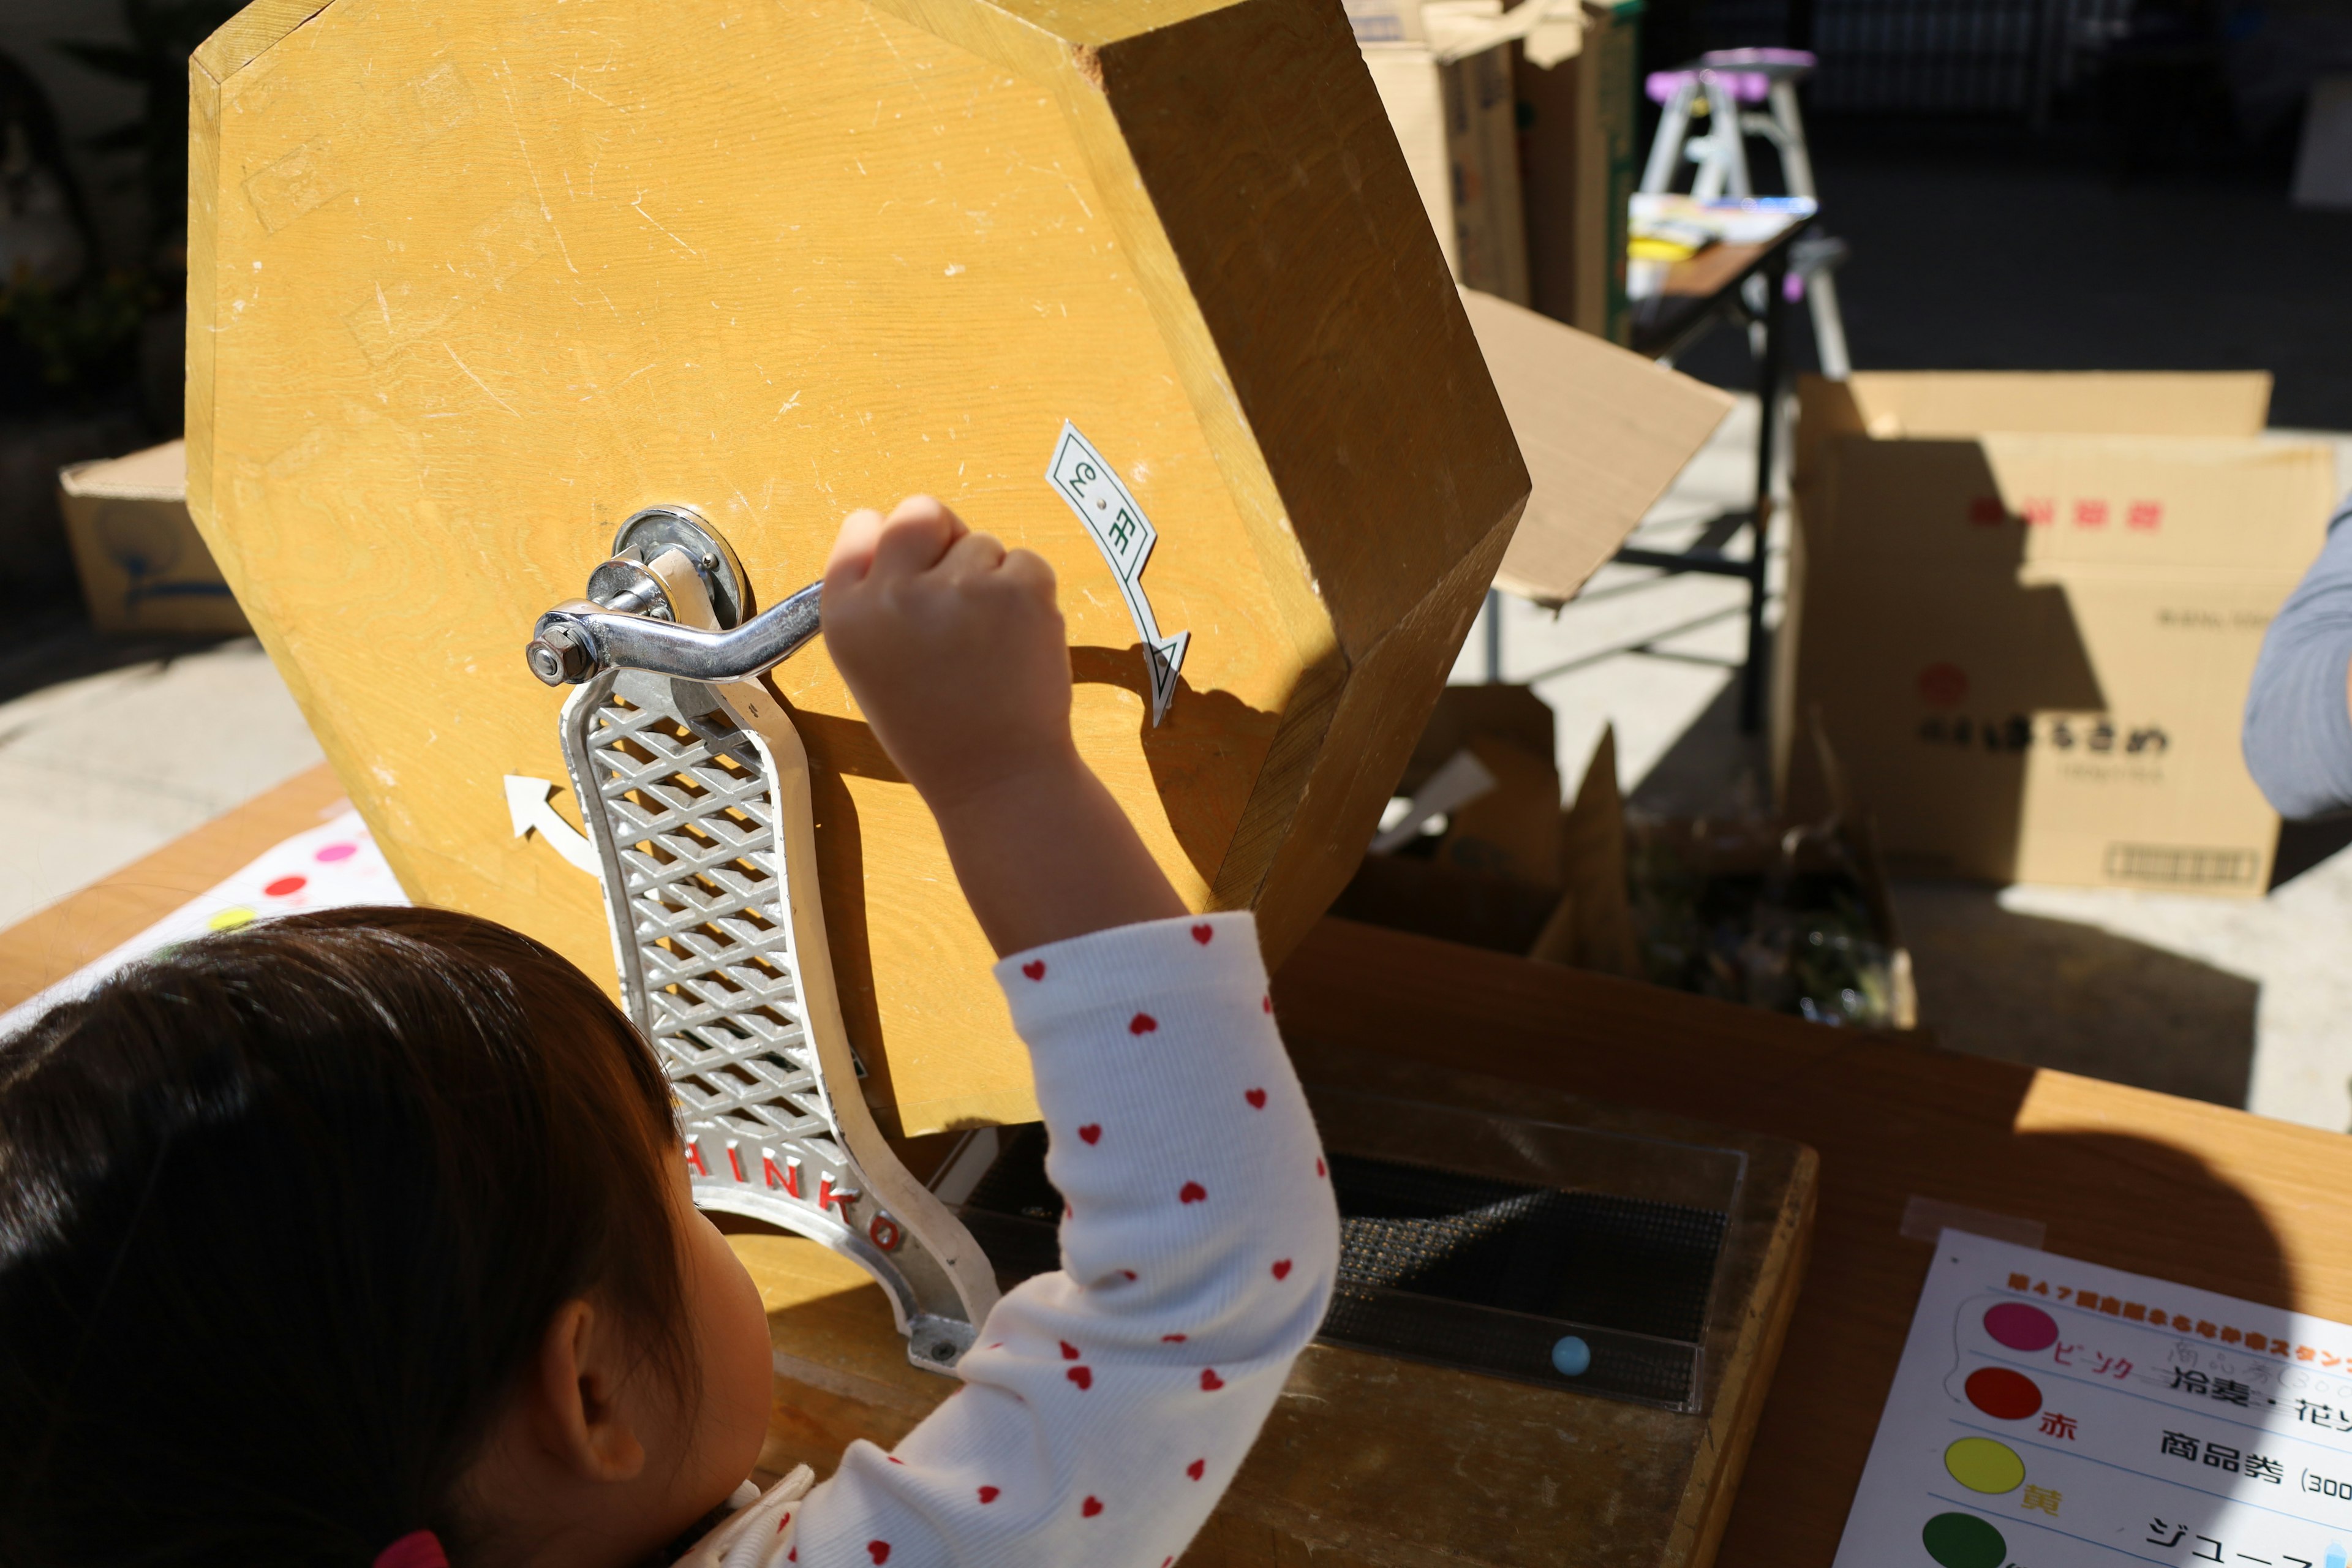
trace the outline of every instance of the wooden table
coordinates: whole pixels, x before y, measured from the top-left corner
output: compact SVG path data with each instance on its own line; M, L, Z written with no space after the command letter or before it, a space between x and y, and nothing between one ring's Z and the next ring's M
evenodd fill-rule
M1324 1039L1802 1141L1820 1154L1818 1209L1809 1269L1717 1562L1728 1568L1820 1568L1832 1556L1932 1251L1898 1233L1913 1195L2046 1225L2046 1247L2058 1254L2339 1319L2352 1310L2352 1139L2135 1089L1804 1024L1795 1019L1348 922L1326 920L1276 976L1274 994L1286 1034Z
M1274 994L1286 1033L1299 1042L1333 1043L1801 1141L1820 1153L1818 1214L1809 1268L1717 1562L1738 1568L1817 1568L1830 1561L1886 1393L1931 1249L1899 1232L1914 1195L2044 1225L2053 1252L2326 1316L2352 1319L2352 1139L2146 1091L1807 1025L1790 1018L1339 921L1325 920L1276 977ZM296 780L0 935L0 1005L10 1005L128 936L334 806L341 792L323 768ZM804 1327L878 1309L853 1268L805 1248L761 1268L763 1289L805 1300ZM903 1406L908 1424L930 1405L929 1376L812 1364L796 1370L802 1382L834 1389L845 1405ZM791 1269L814 1266L849 1271L830 1284L790 1283Z

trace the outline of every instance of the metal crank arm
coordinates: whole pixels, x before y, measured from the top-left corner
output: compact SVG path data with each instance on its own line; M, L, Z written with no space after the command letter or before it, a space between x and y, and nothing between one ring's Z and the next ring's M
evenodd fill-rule
M782 704L752 680L703 681L624 667L590 673L564 704L561 723L566 762L599 862L625 1006L658 1055L677 1097L696 1204L775 1224L856 1259L884 1285L913 1363L944 1373L958 1363L998 1293L989 1259L953 1214L898 1162L866 1105L839 1004L818 895L807 754ZM626 571L633 518L598 575L611 597L631 595L654 616L598 610L601 618L713 630L726 581L668 538L634 576ZM642 645L616 637L598 643L600 662ZM714 533L701 561L726 551Z

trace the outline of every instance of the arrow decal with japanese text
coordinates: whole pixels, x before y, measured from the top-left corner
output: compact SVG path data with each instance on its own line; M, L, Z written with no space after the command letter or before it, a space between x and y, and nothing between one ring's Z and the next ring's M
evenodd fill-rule
M1156 531L1116 472L1071 423L1065 421L1046 477L1087 530L1110 567L1145 647L1151 701L1151 721L1156 728L1172 702L1191 634L1186 630L1163 637L1139 580L1156 541Z

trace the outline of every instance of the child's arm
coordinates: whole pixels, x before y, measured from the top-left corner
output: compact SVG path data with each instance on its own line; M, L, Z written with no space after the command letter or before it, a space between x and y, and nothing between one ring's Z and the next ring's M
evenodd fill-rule
M824 617L833 655L881 740L940 817L961 881L1003 960L996 970L1032 1058L1051 1145L1047 1173L1072 1207L1061 1228L1064 1270L1029 1280L1001 1300L959 1369L967 1385L888 1455L854 1443L833 1479L795 1505L778 1494L712 1538L729 1564L790 1561L814 1568L919 1568L935 1563L1160 1568L1184 1549L1237 1468L1327 1305L1337 1262L1337 1217L1311 1119L1274 1026L1251 916L1188 917L1116 804L1077 756L1070 738L1067 653L1045 563L969 532L934 502L911 501L887 523L866 512L849 521L827 576Z
M1052 570L1042 558L973 532L935 500L915 497L885 519L867 510L846 520L825 573L823 614L826 646L877 735L937 818L964 893L999 956L1109 927L1184 913L1186 910L1108 792L1078 755L1070 730L1071 675Z

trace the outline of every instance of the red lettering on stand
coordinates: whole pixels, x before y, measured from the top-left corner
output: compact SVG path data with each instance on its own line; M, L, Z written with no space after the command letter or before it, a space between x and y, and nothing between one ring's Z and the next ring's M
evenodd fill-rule
M838 1209L845 1218L847 1205L860 1194L854 1189L836 1188L830 1176L821 1177L819 1192L816 1202L821 1213L829 1205Z
M799 1179L801 1162L796 1158L787 1158L781 1171L772 1152L762 1150L762 1178L770 1187L782 1188L788 1195L797 1198L801 1196Z
M698 1140L690 1140L687 1142L685 1151L688 1163L692 1166L698 1174L708 1177L709 1173L698 1145Z
M730 1140L727 1146L727 1157L735 1180L740 1184L747 1182L736 1142Z

